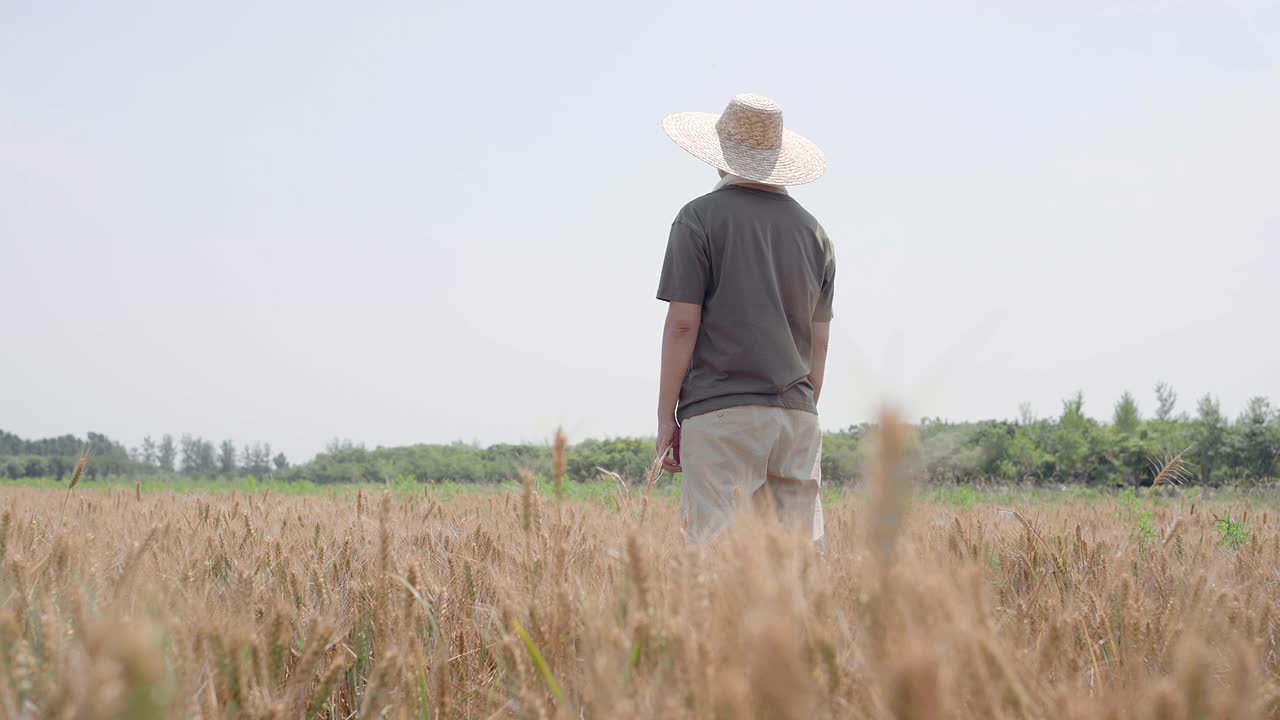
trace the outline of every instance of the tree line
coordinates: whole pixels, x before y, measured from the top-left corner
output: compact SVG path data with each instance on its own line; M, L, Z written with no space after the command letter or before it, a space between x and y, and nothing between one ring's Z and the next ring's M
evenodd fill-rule
M200 437L183 435L176 439L173 435L165 434L157 441L148 436L136 448L130 448L99 433L89 432L84 439L71 435L35 440L24 440L15 434L0 430L0 476L12 479L51 477L60 480L74 470L78 459L83 453L91 457L86 469L86 478L91 481L101 478L153 475L180 476L207 478L269 477L291 468L284 453L273 454L269 443L245 444L238 448L228 439L217 445Z
M1180 454L1192 482L1209 485L1270 483L1280 475L1280 414L1265 397L1253 397L1239 416L1229 419L1213 396L1199 398L1192 413L1179 411L1177 394L1164 382L1156 386L1154 412L1145 418L1134 395L1125 392L1104 422L1085 414L1085 398L1079 393L1065 400L1057 416L1037 419L1024 405L1019 419L965 422L924 419L917 424L912 458L927 481L944 483L981 482L1131 486L1151 483L1153 466ZM29 442L0 430L0 469L6 477L60 477L70 472L81 449L91 448L89 479L111 475L152 474L209 478L245 476L330 483L448 482L495 483L514 480L523 468L544 476L551 472L550 446L505 444L482 447L459 443L369 449L347 441L333 441L309 463L291 467L282 453L273 455L269 443L237 446L227 440L217 445L195 436L148 438L133 451L94 432L85 441L71 436ZM642 482L655 457L652 438L587 439L569 447L567 474L573 481L590 481L614 472L631 482ZM876 426L865 423L825 434L822 467L824 482L838 484L861 481Z
M1151 484L1158 467L1178 456L1191 482L1206 485L1257 485L1274 483L1280 472L1280 415L1265 397L1253 397L1239 416L1228 419L1217 400L1208 394L1196 401L1194 414L1177 411L1177 394L1163 382L1156 387L1156 409L1151 417L1145 419L1134 396L1126 392L1112 409L1109 424L1085 415L1083 395L1078 393L1064 401L1059 416L1035 419L1025 407L1019 420L952 423L937 419L922 420L916 427L915 458L928 481L944 483L981 482L1130 486ZM858 480L863 470L873 426L863 425L824 437L823 475L838 480Z
M450 482L475 483L495 483L513 480L524 469L547 477L551 470L552 452L550 446L502 444L482 447L460 443L368 449L350 442L335 441L307 465L295 468L287 475L291 479L304 479L319 483L366 482L393 482L405 479L427 483ZM650 438L618 438L606 440L591 439L569 446L566 458L566 474L570 479L581 482L601 477L600 469L616 472L628 480L642 480L654 459L654 441Z
M1154 413L1145 418L1134 395L1126 392L1111 410L1109 423L1085 415L1085 398L1079 393L1065 400L1058 416L1036 419L1025 405L1018 420L965 422L924 419L917 423L912 457L923 477L935 483L971 483L978 482L1128 486L1149 484L1156 474L1152 467L1179 455L1192 482L1209 485L1268 483L1280 475L1280 415L1265 397L1253 397L1238 418L1227 418L1216 399L1207 395L1196 402L1193 414L1179 411L1177 393L1164 382L1156 386ZM551 452L546 446L498 445L485 448L461 444L368 449L348 443L335 443L306 465L292 470L293 476L321 483L415 481L498 482L513 479L522 467L544 475L550 472ZM579 482L603 477L602 470L617 473L629 481L643 481L654 458L653 440L648 437L585 441L569 447L567 476ZM863 424L824 434L822 463L823 481L837 485L861 481L876 425Z

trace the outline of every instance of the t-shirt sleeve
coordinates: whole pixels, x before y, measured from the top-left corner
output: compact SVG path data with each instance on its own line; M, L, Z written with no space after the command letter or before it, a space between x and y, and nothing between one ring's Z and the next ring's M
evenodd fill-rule
M656 298L664 301L703 304L707 287L709 283L710 265L707 253L706 238L702 231L683 219L678 219L672 224Z
M830 322L833 317L833 305L836 268L834 252L827 241L827 258L819 291L818 299L814 312L813 321L818 322Z

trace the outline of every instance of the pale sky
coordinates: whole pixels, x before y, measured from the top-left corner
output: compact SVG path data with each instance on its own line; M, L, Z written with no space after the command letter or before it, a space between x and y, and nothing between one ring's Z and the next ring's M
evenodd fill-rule
M836 242L839 272L823 425L834 430L866 419L886 397L904 403L908 417L1013 418L1024 401L1040 416L1058 414L1063 397L1082 389L1088 413L1104 418L1127 388L1149 413L1156 380L1172 382L1185 410L1210 391L1233 417L1257 393L1280 401L1280 11L1276 2L642 2L352 3L0 2L0 427L30 438L96 430L131 444L166 432L269 443L302 461L335 436L369 444L544 441L559 424L575 439L654 433L659 336L665 306L653 298L669 225L682 203L711 189L716 174L667 140L659 122L670 111L720 109L734 92L769 94L784 107L787 124L824 148L830 169L821 181L793 191Z

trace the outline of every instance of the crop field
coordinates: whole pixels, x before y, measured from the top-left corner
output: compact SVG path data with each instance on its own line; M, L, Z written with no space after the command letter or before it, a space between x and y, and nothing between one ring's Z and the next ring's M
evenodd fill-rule
M955 499L910 490L889 449L867 487L828 504L822 553L749 516L707 549L684 545L671 495L620 486L605 497L558 497L552 484L457 494L363 488L335 494L287 496L268 490L208 495L121 488L0 487L0 716L7 718L1100 718L1280 717L1280 533L1274 504L1259 499L1228 502L1170 492L1048 502L999 502L977 493Z

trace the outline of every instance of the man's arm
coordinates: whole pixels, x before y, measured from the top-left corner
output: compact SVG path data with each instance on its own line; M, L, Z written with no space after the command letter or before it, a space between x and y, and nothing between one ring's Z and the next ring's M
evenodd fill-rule
M830 328L830 322L815 322L813 324L813 334L811 368L809 376L809 380L813 389L815 405L820 396L823 383L829 342Z
M658 430L657 451L663 458L663 468L671 472L681 472L678 460L679 430L675 416L681 386L688 370L701 322L702 305L680 302L670 302L662 338L661 370L658 409ZM668 460L667 454L674 447L678 449L676 455Z

